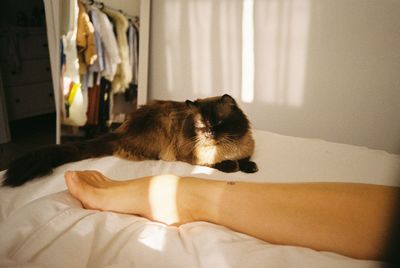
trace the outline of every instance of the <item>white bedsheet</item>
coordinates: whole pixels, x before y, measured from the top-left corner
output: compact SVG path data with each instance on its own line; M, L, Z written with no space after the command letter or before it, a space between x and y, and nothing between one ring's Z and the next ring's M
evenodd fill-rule
M136 177L169 173L209 178L266 182L291 182L324 181L359 182L398 186L400 171L400 156L381 151L311 139L305 139L285 136L263 131L255 131L256 147L254 158L259 167L259 172L252 174L237 173L227 174L211 169L178 162L152 161L133 162L112 157L86 160L61 166L50 175L17 188L0 187L0 267L18 266L59 267L379 267L380 262L365 260L358 260L327 252L319 252L306 248L270 244L211 223L197 222L183 225L179 227L170 227L135 216L81 209L81 204L67 193L63 177L64 171L96 169L113 178L121 180Z

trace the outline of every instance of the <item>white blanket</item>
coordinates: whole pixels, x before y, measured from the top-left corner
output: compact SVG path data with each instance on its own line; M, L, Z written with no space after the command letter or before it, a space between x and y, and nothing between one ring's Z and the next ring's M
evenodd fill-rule
M37 267L379 267L380 262L365 260L358 260L328 252L319 252L307 248L269 244L249 236L235 232L224 227L204 222L185 224L179 227L170 227L136 216L83 209L79 201L75 200L66 190L63 174L67 170L84 170L95 169L114 179L121 180L137 177L167 173L196 176L205 178L268 182L303 182L322 181L359 182L399 186L400 156L376 150L318 140L289 137L263 131L255 131L256 147L254 158L259 167L259 172L252 174L237 173L227 174L208 168L177 162L153 161L133 162L112 157L86 160L61 166L50 175L17 188L0 187L0 267L20 266Z

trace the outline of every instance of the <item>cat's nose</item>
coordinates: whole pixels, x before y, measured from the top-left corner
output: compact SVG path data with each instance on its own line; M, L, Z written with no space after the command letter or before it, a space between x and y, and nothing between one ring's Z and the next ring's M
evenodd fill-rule
M214 138L215 134L215 132L210 130L208 131L207 131L204 133L207 138Z
M209 135L211 138L215 138L216 136L216 132L214 130L210 130L212 131L209 131Z

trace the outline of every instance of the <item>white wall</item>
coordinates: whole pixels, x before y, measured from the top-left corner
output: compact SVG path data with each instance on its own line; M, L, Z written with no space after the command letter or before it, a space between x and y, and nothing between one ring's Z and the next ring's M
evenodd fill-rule
M149 99L171 99L182 100L226 93L232 94L239 102L252 121L255 128L268 130L289 135L316 138L386 150L393 153L400 153L400 0L342 0L332 1L310 0L152 0Z

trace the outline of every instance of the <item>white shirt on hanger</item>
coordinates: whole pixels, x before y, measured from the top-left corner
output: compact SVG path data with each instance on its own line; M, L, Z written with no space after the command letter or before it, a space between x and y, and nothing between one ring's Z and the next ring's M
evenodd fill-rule
M102 73L102 75L108 80L112 82L116 73L118 64L121 63L121 58L120 58L118 46L116 37L113 30L113 26L109 19L108 19L107 15L102 12L96 7L90 5L90 10L92 11L92 15L97 21L99 25L98 29L100 36L103 45L104 51L105 67Z

